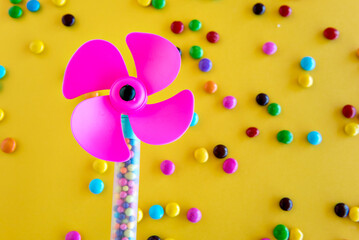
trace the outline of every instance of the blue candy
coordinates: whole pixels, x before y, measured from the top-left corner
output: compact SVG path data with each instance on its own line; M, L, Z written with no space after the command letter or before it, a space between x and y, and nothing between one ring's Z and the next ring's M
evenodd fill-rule
M0 66L0 79L1 79L6 75L6 71L5 66L4 68L1 64Z
M27 6L26 4L28 10L32 12L37 12L40 8L40 3L36 0L31 0L27 2Z
M300 63L301 66L304 70L309 71L313 70L315 68L316 64L315 60L311 57L308 56L303 58L302 59Z
M198 114L194 112L192 120L190 124L191 127L197 125L197 124L199 120Z
M199 68L202 72L206 72L210 71L212 67L212 63L210 59L206 58L204 58L200 60L199 63Z
M317 145L321 143L322 141L322 137L320 133L316 131L314 131L310 132L307 136L307 139L309 143L313 145Z
M149 213L150 217L156 220L160 219L162 218L164 214L164 210L162 206L158 205L154 205L149 209Z
M102 180L100 179L94 179L90 182L89 187L90 191L95 194L98 194L102 192L104 188L104 184Z

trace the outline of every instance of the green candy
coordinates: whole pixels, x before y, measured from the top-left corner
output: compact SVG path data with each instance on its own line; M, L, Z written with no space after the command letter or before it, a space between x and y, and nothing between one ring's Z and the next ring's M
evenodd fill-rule
M287 240L289 237L289 231L287 227L281 224L278 225L274 228L273 233L274 237L278 240Z
M16 6L14 6L10 8L8 14L9 12L10 17L15 18L20 18L22 16L23 12L24 11L20 8L22 7Z
M197 46L193 46L191 47L189 52L191 57L195 59L200 59L203 55L203 51L201 47Z
M278 132L277 136L277 140L282 143L287 144L291 143L293 140L293 135L290 131L286 130L281 130L283 131Z
M281 108L279 104L275 103L272 103L268 105L267 110L270 115L275 116L279 115L281 112Z
M202 25L200 21L195 19L196 20L192 20L189 24L189 26L190 30L195 31L196 31L200 30Z
M9 1L13 4L18 4L22 2L22 0L11 0Z
M164 0L152 0L152 6L157 9L161 9L165 7L166 3L166 1Z

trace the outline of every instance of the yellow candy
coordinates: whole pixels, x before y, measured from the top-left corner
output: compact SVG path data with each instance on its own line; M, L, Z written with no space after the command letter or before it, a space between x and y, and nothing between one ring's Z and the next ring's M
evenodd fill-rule
M29 46L31 52L36 53L34 54L38 54L42 53L45 47L43 42L40 40L35 40L31 42Z
M108 165L106 161L98 159L96 159L93 163L93 169L99 173L102 173L106 172L106 171L108 167Z
M139 4L144 7L146 7L150 5L151 4L151 0L137 0L138 4Z
M66 2L66 0L52 0L53 3L57 6L63 6Z
M3 110L1 108L0 111L0 120L1 122L4 118L5 114Z
M177 203L173 202L168 204L167 204L165 209L166 213L169 217L175 217L179 215L180 211L180 207Z
M127 225L128 229L134 229L136 227L136 223L134 222L129 222Z
M305 73L301 74L298 78L298 81L299 85L303 86L301 87L307 87L305 88L311 87L313 83L313 79L309 74Z
M137 218L137 222L140 222L142 220L143 216L143 211L139 208L138 207Z
M302 240L303 238L303 233L297 228L292 228L290 231L290 235L289 240Z
M352 207L349 212L349 217L352 221L357 222L359 222L359 207Z
M344 129L345 133L349 136L356 136L359 132L359 125L356 123L352 123L354 122L346 124Z
M208 152L205 148L201 147L203 148L199 148L195 150L194 155L195 158L198 162L203 163L207 162L209 156Z

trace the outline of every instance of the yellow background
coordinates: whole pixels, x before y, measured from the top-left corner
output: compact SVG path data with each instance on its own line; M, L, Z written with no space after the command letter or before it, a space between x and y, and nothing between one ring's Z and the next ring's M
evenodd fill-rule
M99 38L113 42L120 50L131 74L136 75L133 61L125 43L125 36L132 31L150 32L164 36L182 49L183 53L181 72L175 82L165 90L150 98L150 103L163 100L186 88L194 92L199 123L193 127L177 142L164 146L141 145L140 206L146 215L138 227L138 239L142 240L153 234L176 239L231 240L239 239L254 240L272 236L272 230L277 223L301 229L306 239L359 239L359 225L347 219L340 219L334 214L333 207L338 202L344 202L351 206L359 205L359 183L358 137L347 137L343 131L344 125L351 121L341 115L341 107L349 103L359 108L358 91L359 61L354 53L359 46L358 19L359 5L357 1L314 0L310 1L263 1L267 8L264 15L256 16L251 12L255 1L223 0L167 0L167 6L161 10L140 7L135 0L69 0L64 7L57 7L48 0L41 1L41 10L35 14L26 10L22 19L12 19L6 14L11 2L3 0L0 4L0 64L6 67L8 74L1 82L3 86L0 96L0 107L7 113L0 125L0 138L14 137L19 145L14 154L0 154L0 239L19 240L61 240L69 230L79 230L84 240L105 240L110 238L110 220L112 195L113 163L105 174L101 175L92 170L93 159L75 142L70 129L70 117L74 108L82 99L66 100L61 93L63 72L70 57L81 44L90 39ZM300 58L310 55L317 61L317 68L310 73L314 79L314 86L305 90L297 85L296 78L303 71L299 66ZM221 168L223 160L216 159L211 152L216 144L225 144L229 150L229 156L239 160L239 169L234 175L226 175ZM182 208L180 216L172 219L166 216L156 221L147 216L149 207L155 204L164 205L172 200L178 202ZM214 67L208 74L198 71L198 61L190 58L188 52L191 45L201 45L205 56L213 61ZM272 101L282 105L282 113L274 118L255 102L255 96L261 92L267 93ZM295 140L289 146L277 143L276 133L283 129L292 130ZM184 215L191 206L201 209L204 218L197 224L189 223ZM88 185L92 178L101 178L105 184L105 191L98 196L89 192ZM194 160L193 151L199 147L206 147L210 153L210 160L203 165ZM163 176L158 165L165 159L170 159L177 165L173 176ZM27 45L34 39L44 40L46 47L42 55L33 55ZM323 141L320 146L311 146L306 140L306 134L314 129L322 133ZM187 26L182 35L174 35L168 28L173 20L182 20ZM273 56L264 55L261 51L262 44L268 41L276 42L279 51ZM323 29L332 26L340 31L340 38L330 42L322 36ZM234 95L238 101L236 109L228 110L221 105L223 96ZM279 199L286 196L294 201L293 211L285 212L278 207ZM209 79L218 83L218 90L213 96L204 92L203 85ZM218 31L222 39L216 44L209 44L204 37L209 30ZM76 24L69 28L62 25L61 16L71 12L76 18ZM289 4L294 12L289 18L283 18L277 13L281 4ZM188 31L188 22L196 17L204 24L199 32ZM244 131L251 126L258 127L262 133L257 137L249 140Z

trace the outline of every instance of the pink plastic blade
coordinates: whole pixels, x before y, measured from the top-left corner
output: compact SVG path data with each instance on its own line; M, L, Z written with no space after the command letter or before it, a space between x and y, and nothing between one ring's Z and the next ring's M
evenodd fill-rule
M129 115L129 120L132 128L136 136L142 141L149 144L157 145L166 144L176 140L186 132L191 122L194 110L194 97L191 91L187 90L184 90L171 98L159 103L146 105L143 109L133 114Z
M130 156L130 152L125 142L123 135L121 124L121 114L112 107L109 96L100 96L102 97L97 97L86 100L77 105L72 115L71 126L73 134L78 143L90 154L97 158L109 161L120 162L127 161Z
M132 33L127 36L126 41L134 59L137 72L137 78L143 82L147 90L148 96L165 88L173 82L179 72L181 63L181 58L178 49L170 42L166 39L153 34L143 33Z
M128 76L128 73L125 64L121 55L115 46L108 42L103 40L92 40L82 45L75 53L70 60L66 69L64 78L63 89L63 93L66 98L71 99L86 93L101 90L109 89L118 78Z

